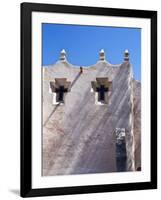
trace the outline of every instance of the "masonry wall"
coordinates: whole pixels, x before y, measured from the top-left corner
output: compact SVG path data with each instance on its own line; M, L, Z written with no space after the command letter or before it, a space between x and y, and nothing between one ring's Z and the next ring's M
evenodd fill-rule
M80 67L73 66L66 61L59 61L54 65L43 69L43 152L43 175L57 175L70 174L93 173L117 172L116 159L116 145L115 128L126 128L127 170L129 171L134 170L134 161L133 122L133 86L130 62L124 62L120 65L114 66L105 61L100 61L94 65L83 69L83 73L79 75ZM112 80L112 90L110 95L108 105L95 105L95 94L91 92L91 81L95 81L97 77L108 77L111 82ZM53 81L55 78L65 78L73 84L70 92L65 97L65 105L52 105L52 94L49 93L49 81Z

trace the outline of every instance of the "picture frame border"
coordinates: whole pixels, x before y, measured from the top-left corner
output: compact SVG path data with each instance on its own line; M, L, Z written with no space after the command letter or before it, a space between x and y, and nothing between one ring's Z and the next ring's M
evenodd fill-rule
M21 29L21 88L20 90L21 94L21 125L20 129L21 133L20 142L21 149L20 156L20 196L25 197L44 196L59 195L91 193L109 192L120 191L138 190L149 189L157 189L157 11L136 10L128 9L105 8L67 5L30 3L21 3L21 24L20 22ZM32 189L32 121L32 63L32 11L43 12L70 13L79 14L96 15L109 16L130 17L143 18L147 18L151 20L151 181L149 182L130 183L114 184L109 184L86 186L80 186L48 188L42 188Z

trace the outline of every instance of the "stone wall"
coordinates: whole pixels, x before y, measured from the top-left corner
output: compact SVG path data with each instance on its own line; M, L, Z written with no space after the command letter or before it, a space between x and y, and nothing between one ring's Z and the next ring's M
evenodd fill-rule
M61 60L52 66L44 67L43 72L43 153L43 175L54 175L75 174L96 173L115 172L117 171L116 160L116 139L115 132L116 128L125 128L126 132L127 164L127 171L131 171L135 170L135 151L133 131L136 124L134 126L133 103L133 85L132 72L130 63L126 61L119 65L114 66L103 60L98 61L95 65L83 68L83 73L79 73L80 69L79 66L73 66L66 60ZM110 93L108 104L102 105L95 105L95 93L91 91L91 81L95 81L99 77L108 77L112 82L111 95ZM66 94L64 104L52 105L52 95L49 91L49 82L54 80L56 78L65 78L72 83L71 91Z

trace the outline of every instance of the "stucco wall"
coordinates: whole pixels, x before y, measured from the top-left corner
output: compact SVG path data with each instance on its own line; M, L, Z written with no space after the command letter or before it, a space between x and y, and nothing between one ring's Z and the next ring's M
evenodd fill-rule
M133 121L133 87L131 67L130 62L123 62L122 64L114 66L105 61L99 61L93 66L83 68L83 73L79 74L79 67L73 66L66 61L58 61L55 65L43 68L43 152L43 175L75 174L88 173L94 173L113 172L117 171L116 166L116 147L115 128L126 128L127 170L129 171L134 170L134 162ZM73 84L70 92L65 95L65 103L61 105L52 105L52 95L49 91L49 82L54 80L56 78L65 78ZM108 77L112 84L111 91L109 94L109 101L107 105L95 105L95 93L91 91L91 81L95 81L97 77Z

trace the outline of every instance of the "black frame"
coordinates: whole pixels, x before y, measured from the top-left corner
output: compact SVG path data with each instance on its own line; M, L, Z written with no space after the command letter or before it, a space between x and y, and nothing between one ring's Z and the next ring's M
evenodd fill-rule
M89 193L109 192L118 191L141 190L144 189L157 189L157 11L132 10L128 9L123 9L103 8L93 7L57 5L48 4L26 3L22 3L21 6L21 193L20 191L22 197L57 195ZM31 43L32 39L31 33L32 13L33 11L65 13L85 14L92 15L117 16L125 17L148 18L151 20L151 181L149 182L130 183L120 184L97 185L89 186L84 186L64 187L54 188L32 189L32 171L31 166L32 162L31 157L32 150L31 146L32 138L32 134L31 130L32 124L32 104L31 100L32 88L32 81L31 79L32 71L31 67L32 55Z

